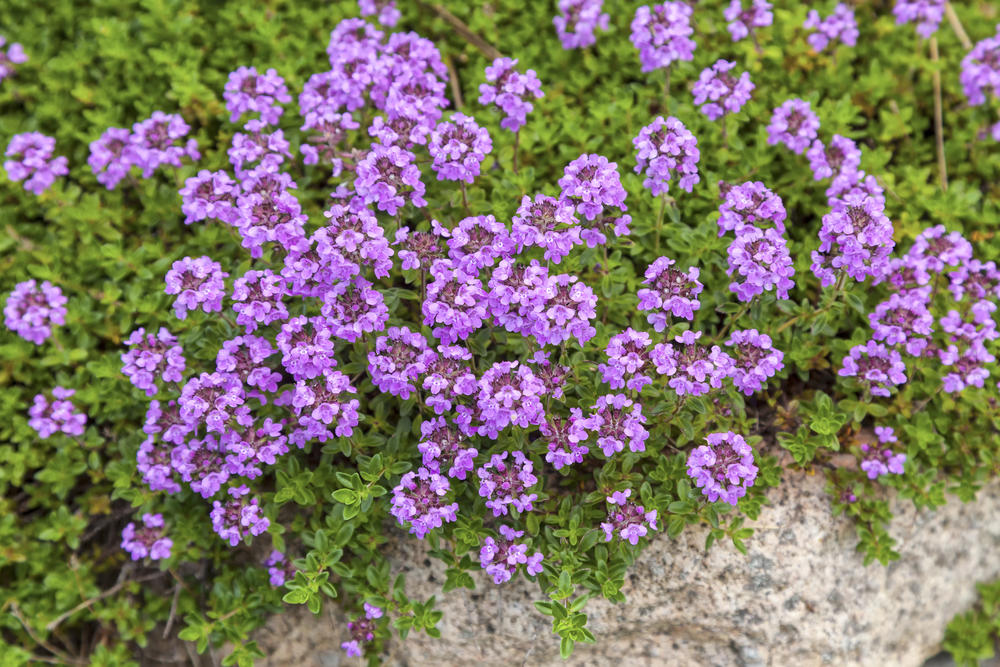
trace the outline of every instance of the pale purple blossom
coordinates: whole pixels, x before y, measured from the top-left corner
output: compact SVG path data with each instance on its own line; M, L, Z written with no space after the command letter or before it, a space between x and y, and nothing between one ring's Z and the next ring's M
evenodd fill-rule
M813 31L806 39L816 52L822 52L830 43L838 40L846 46L855 47L859 35L853 7L842 2L836 5L831 15L821 19L818 11L814 9L810 10L803 25L805 29Z
M500 124L502 128L516 133L526 122L526 115L534 109L532 100L544 97L539 79L533 69L526 70L523 74L514 69L518 62L517 59L503 57L495 59L485 70L486 82L479 86L480 95L479 103L483 105L495 104L505 115Z
M170 557L173 541L167 536L162 514L156 514L144 513L142 517L142 525L137 528L135 522L131 522L123 529L121 546L130 556L132 560L139 560L148 557L152 560L162 560Z
M71 436L78 436L83 435L88 416L81 412L75 412L76 408L69 399L75 394L75 390L56 386L51 392L51 400L43 393L37 394L28 412L29 416L28 425L38 433L40 438L45 439L58 432Z
M755 87L748 72L744 71L737 77L729 73L736 66L735 62L720 59L711 66L704 69L693 86L694 104L701 106L701 111L713 122L728 113L737 113L750 99L751 93Z
M3 165L9 179L16 182L25 181L24 189L36 195L40 195L54 183L57 177L68 174L68 159L64 156L53 157L55 146L55 139L37 132L30 132L13 135L4 154L8 158Z
M481 566L497 585L509 581L516 572L519 565L524 565L526 573L531 576L539 574L542 570L541 563L543 556L539 551L529 557L527 553L527 545L514 542L519 538L523 537L525 531L516 531L501 523L498 530L500 535L499 541L490 536L486 537L480 551L480 560Z
M553 24L564 49L587 48L596 42L595 30L599 29L605 31L609 29L610 15L603 11L603 0L559 0L558 5L559 14L553 18Z
M19 336L39 346L52 334L53 327L65 324L66 308L67 299L58 286L53 285L48 281L44 281L39 285L34 278L17 284L8 297L4 309L5 325Z
M657 530L657 513L655 509L646 512L644 507L629 500L632 493L631 488L624 491L616 491L606 497L607 505L607 521L601 523L601 527L605 534L605 542L610 541L616 536L634 546L638 544L639 538L646 536L649 529Z
M820 123L818 116L811 110L810 103L795 97L786 101L774 109L771 121L767 128L768 134L768 144L773 145L782 143L795 153L802 154L816 138Z
M729 431L709 434L706 438L707 445L699 446L690 453L687 463L689 476L711 503L720 500L736 507L739 500L754 483L759 469L754 462L753 451L741 435Z
M696 44L691 38L694 32L691 26L692 7L684 2L676 1L670 1L660 4L638 7L631 23L631 42L638 51L643 73L669 67L674 61L689 61L693 59L693 54Z
M697 167L700 157L696 138L677 118L658 116L650 125L643 127L633 141L636 152L636 173L645 173L644 187L648 188L655 197L668 192L670 179L676 175L679 187L689 193L700 180Z

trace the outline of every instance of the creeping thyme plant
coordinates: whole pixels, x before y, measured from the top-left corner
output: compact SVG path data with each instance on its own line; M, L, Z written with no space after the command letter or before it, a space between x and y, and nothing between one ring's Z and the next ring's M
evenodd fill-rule
M998 469L996 340L1000 158L1000 17L989 3L898 2L888 7L785 2L603 3L599 0L436 4L367 0L305 8L296 3L236 3L207 10L192 1L39 6L18 0L0 11L0 127L7 143L0 244L7 296L0 342L0 610L2 663L147 664L171 636L202 654L229 645L226 664L249 664L262 653L251 632L288 604L345 611L345 654L375 661L409 631L439 635L434 600L410 599L388 556L400 540L420 540L447 569L442 592L530 578L564 657L580 642L600 641L586 627L585 602L596 595L625 605L624 575L646 545L691 531L712 547L745 550L770 489L795 474L825 474L833 510L851 517L865 564L897 559L888 500L897 496L931 509L954 497L969 502Z

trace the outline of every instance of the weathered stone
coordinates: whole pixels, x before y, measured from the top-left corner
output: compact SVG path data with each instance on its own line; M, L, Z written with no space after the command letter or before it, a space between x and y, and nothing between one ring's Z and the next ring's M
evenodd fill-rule
M974 503L964 504L955 499L936 511L916 511L908 501L897 501L891 530L902 558L888 567L862 564L852 522L832 515L822 476L788 471L757 522L745 557L724 541L704 552L705 530L689 528L675 541L659 533L628 573L623 591L629 600L621 606L594 599L588 605L589 627L598 637L597 645L578 645L569 665L897 665L918 665L937 652L947 622L975 601L974 584L1000 575L1000 482L984 487ZM557 640L551 635L549 622L534 610L532 602L544 598L538 586L522 579L499 587L479 575L476 589L440 594L444 568L436 563L427 568L423 544L411 539L400 539L392 556L394 570L407 573L408 594L420 600L437 593L439 609L444 611L441 640L418 634L391 646L389 663L417 667L425 665L560 665ZM290 611L259 636L262 646L273 654L269 665L337 665L345 630L344 618L333 610L316 619L302 610Z

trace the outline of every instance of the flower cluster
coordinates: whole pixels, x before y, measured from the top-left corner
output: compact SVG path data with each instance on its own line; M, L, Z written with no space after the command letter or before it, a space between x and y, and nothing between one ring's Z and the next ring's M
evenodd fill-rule
M717 345L708 346L697 344L703 333L689 330L675 337L674 342L656 344L651 354L651 358L659 374L669 377L668 384L676 393L679 398L686 395L699 396L721 387L724 380L734 374L734 360Z
M985 104L987 93L1000 100L1000 25L995 35L978 42L962 60L960 78L963 89L970 105L975 106Z
M633 490L627 489L623 491L616 491L606 498L608 509L607 521L601 523L601 527L605 534L605 541L610 541L616 536L620 539L637 546L639 538L647 535L649 529L657 530L657 513L655 509L648 511L642 506L628 500Z
M858 192L845 195L842 199L833 199L833 210L823 217L820 233L820 248L812 253L812 271L820 280L823 287L831 285L841 276L847 276L858 281L864 281L869 275L877 280L884 275L888 268L889 257L894 247L893 225L884 212L885 202L881 196L877 197Z
M669 67L671 63L678 60L689 61L693 59L693 54L696 44L691 38L694 32L691 26L692 7L681 1L668 1L661 4L651 6L641 6L637 9L631 24L631 42L638 51L643 73Z
M479 86L480 95L479 103L483 105L495 104L505 115L500 124L503 128L515 133L526 123L526 117L533 109L532 99L544 97L539 79L533 69L526 70L523 74L514 69L518 60L502 57L497 59L485 69L486 82Z
M4 168L10 180L17 182L24 180L24 189L39 196L52 185L57 177L68 174L68 162L65 156L52 157L55 147L55 139L37 132L30 132L14 135L8 145L5 154L8 159L4 161Z
M6 37L0 36L0 82L13 75L15 71L14 65L22 64L28 60L21 44L16 42L11 43L7 45Z
M753 450L741 435L729 431L706 435L707 445L700 446L691 451L687 460L688 474L709 501L714 502L720 499L734 507L746 493L747 489L753 486L758 470L754 462Z
M860 180L858 174L861 161L861 152L854 141L835 133L828 147L817 138L806 152L815 180L831 178L836 182L852 181L856 182Z
M559 0L558 5L559 14L553 18L553 24L564 49L587 48L596 42L595 32L598 28L604 31L609 29L610 16L603 11L603 0Z
M729 289L743 302L748 302L768 291L773 290L779 299L788 299L788 290L794 286L792 279L794 272L792 260L784 237L774 228L763 230L748 224L735 233L735 238L728 249L728 262L727 275L736 277Z
M781 198L769 189L761 181L744 183L736 186L723 182L719 183L721 202L719 209L720 216L718 221L720 238L727 231L739 232L742 228L749 225L766 230L770 224L779 234L783 234L785 229L784 224L787 214Z
M597 444L605 456L609 458L625 449L627 444L630 452L645 452L645 442L650 435L644 426L647 420L642 413L642 405L628 398L623 394L610 394L598 397L589 417L579 424L585 429L597 435Z
M754 329L734 331L725 344L732 349L733 367L733 385L747 396L760 391L770 378L783 369L783 352L774 348L770 337Z
M64 325L65 321L67 300L59 287L45 281L39 285L36 280L32 279L17 284L8 297L4 309L5 325L19 336L40 346L52 333L52 326Z
M867 389L871 395L887 397L891 395L890 388L906 383L905 368L900 353L870 339L866 344L853 347L843 361L843 366L837 373L843 377L856 377Z
M417 470L405 473L398 484L393 490L391 513L401 525L410 524L409 532L422 539L433 529L439 527L445 522L455 521L457 517L458 504L445 498L451 488L447 478L420 466Z
M756 41L755 33L756 29L770 26L773 22L772 4L766 0L750 0L749 6L744 7L743 0L731 0L730 4L723 12L725 20L729 22L727 28L732 37L733 41L739 41L751 35Z
M773 145L782 143L795 153L802 154L811 144L816 137L820 124L818 116L812 111L810 103L797 98L788 100L775 108L768 129L768 144Z
M373 641L376 627L376 621L383 616L383 609L364 602L364 617L360 617L348 622L348 629L351 639L342 643L341 647L348 657L362 657L362 644Z
M142 527L137 528L134 522L127 524L122 533L121 547L130 554L132 560L139 560L148 557L152 560L160 560L169 558L173 545L173 541L167 537L162 514L156 514L144 513L142 517Z
M42 393L35 396L33 404L29 409L29 426L39 433L39 437L45 439L58 432L62 432L71 436L79 436L83 434L87 416L81 412L73 412L77 409L69 399L76 391L58 386L51 391L51 401Z
M807 42L818 52L822 52L830 43L838 40L845 45L851 47L855 46L859 35L853 7L844 3L838 3L832 14L825 18L821 19L819 12L814 9L810 10L803 25L804 29L817 31L808 35Z
M568 255L574 246L582 244L581 231L575 213L575 205L569 201L558 199L542 194L537 194L533 199L526 194L512 220L511 240L517 245L516 252L522 252L525 247L536 246L544 249L544 258L557 264Z
M210 513L210 517L214 531L224 540L234 547L245 537L249 535L257 536L266 531L270 524L269 518L262 516L257 497L246 500L250 490L246 485L228 488L229 498L223 502L218 500L213 501L213 508Z
M645 173L644 187L648 188L655 197L668 192L670 178L676 173L679 187L688 192L700 181L697 166L700 156L695 136L677 119L673 117L665 119L660 115L650 125L643 127L633 141L636 151L636 173Z
M480 165L492 149L492 141L487 130L478 126L473 118L460 113L456 113L451 116L451 122L440 122L431 133L428 142L428 150L433 160L432 169L438 174L438 180L460 181L471 184L480 173Z
M221 265L206 256L196 258L186 257L173 263L171 270L165 276L165 292L170 295L178 295L174 305L175 315L180 319L185 319L188 311L194 311L200 307L205 313L222 311L222 301L225 295L225 279L229 274L222 271Z
M638 289L637 296L639 301L638 310L643 311L651 311L647 316L647 320L658 333L666 329L668 313L676 317L690 320L694 320L694 311L700 308L698 297L704 287L698 280L700 274L698 267L689 267L686 272L675 268L675 261L666 257L658 257L645 271L643 284L650 286Z
M486 508L492 510L494 517L507 515L511 506L519 512L531 511L538 494L528 492L539 480L533 473L533 463L520 451L516 450L512 452L505 451L491 456L490 460L476 471L480 481L479 495L486 499ZM508 462L508 454L513 460Z
M181 383L186 364L182 348L177 342L177 338L162 326L156 334L148 333L141 327L131 333L124 343L130 348L120 356L123 363L122 373L138 388L146 392L147 396L155 396L159 390L156 384L158 378L167 383Z
M269 125L276 125L284 111L280 105L291 102L284 79L272 68L261 74L253 67L240 67L229 75L223 95L227 109L230 113L230 122L237 122L244 113L259 113L262 121Z
M442 417L436 417L421 423L421 439L417 446L422 456L423 465L430 471L439 474L446 474L450 477L464 481L468 472L474 469L474 461L478 453L477 449L469 446L470 440L458 427L451 425Z
M735 62L721 59L702 71L692 90L695 105L701 105L701 111L711 120L715 121L727 113L737 113L750 99L754 85L751 81L749 73L745 71L737 78L728 73L736 66Z
M389 27L394 27L401 17L401 13L396 6L396 0L358 0L358 3L361 16L376 16L377 21L382 25Z
M272 586L277 587L284 586L285 582L293 578L297 570L290 560L281 551L273 550L263 565L268 568L269 582Z
M188 139L183 145L177 144L189 134L190 128L180 115L154 111L150 118L135 123L131 132L122 128L109 128L96 140L91 142L88 163L99 182L109 189L114 189L121 180L126 177L132 167L140 167L143 178L150 178L157 169L164 165L182 167L181 159L186 156L193 161L200 159L196 139Z
M896 0L893 10L898 25L917 21L917 32L921 37L928 39L936 32L944 14L946 0Z
M527 545L514 542L524 535L524 531L517 531L505 525L501 524L498 529L500 536L499 541L490 536L486 537L480 551L480 560L481 566L497 585L509 581L516 572L518 565L524 565L526 573L531 576L541 573L543 556L539 551L530 556L527 555Z
M860 467L871 481L881 476L890 474L902 475L904 471L904 464L907 458L905 453L895 453L886 446L898 440L893 428L878 426L874 428L879 442L879 447L864 442L860 447L862 453Z
M630 328L610 338L605 352L609 363L599 365L598 369L602 377L602 381L606 383L613 389L626 389L638 392L644 387L653 383L653 378L649 372L654 369L649 357L652 346L652 341L648 333Z

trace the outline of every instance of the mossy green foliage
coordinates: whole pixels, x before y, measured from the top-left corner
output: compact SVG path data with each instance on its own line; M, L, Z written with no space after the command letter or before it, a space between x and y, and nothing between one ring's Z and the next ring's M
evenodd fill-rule
M0 332L0 665L30 664L32 657L106 665L142 663L148 637L161 635L164 622L201 651L230 641L235 647L225 664L248 664L260 650L245 638L286 600L318 611L325 598L393 600L396 630L436 632L433 601L409 601L379 551L391 532L384 493L417 458L414 402L401 404L362 380L364 422L354 437L286 455L256 486L273 527L250 548L230 549L211 531L206 503L188 491L168 497L146 490L134 466L147 399L120 375L121 341L137 326L181 332L189 369L212 366L218 344L236 334L223 319L192 314L184 324L173 320L161 280L175 259L209 254L234 276L251 266L232 230L218 223L184 226L177 189L200 168L221 169L234 131L222 104L223 82L237 66L276 67L295 95L311 73L325 70L328 33L341 18L357 15L356 3L142 1L52 3L11 0L0 5L0 22L9 41L20 41L31 59L0 85L0 139L31 130L54 136L72 171L38 198L0 179L0 293L31 277L54 282L69 296L67 324L41 347ZM985 108L967 109L957 78L964 50L946 23L938 33L942 60L935 64L911 26L896 27L887 2L859 7L860 44L815 55L804 40L805 3L779 2L759 54L749 40L731 43L718 0L697 3L695 61L673 66L670 98L665 98L663 73L641 74L628 29L637 2L606 2L613 24L590 50L563 52L551 24L555 3L515 0L481 4L450 0L443 5L496 48L538 72L545 92L520 135L519 171L511 170L515 142L494 113L475 103L487 58L433 11L404 0L401 26L434 40L456 74L464 110L490 129L496 147L468 196L471 211L509 221L523 194L552 193L567 161L593 151L620 163L633 233L611 250L579 250L560 266L596 289L602 323L589 357L625 326L646 328L633 298L646 266L661 253L700 267L706 289L693 328L718 332L739 308L727 287L724 239L717 238L718 181L761 180L784 199L797 285L788 303L766 298L740 321L772 334L787 368L766 392L748 401L734 391L688 401L677 419L671 400L646 404L652 434L646 450L586 469L593 492L575 492L580 475L546 484L536 511L517 517L549 564L538 580L549 599L537 608L551 617L567 653L575 640L592 640L580 619L586 595L625 601L620 589L638 548L602 543L603 488L634 488L644 505L660 510L661 529L674 537L690 524L711 525L708 541L745 549L769 486L802 468L829 469L835 452L855 452L858 435L875 424L894 426L908 457L906 475L873 485L858 470L836 469L829 474L832 496L852 489L859 501L836 506L855 518L866 561L894 559L887 484L922 507L938 506L952 493L967 502L998 467L995 390L970 390L954 397L940 393L940 375L917 371L893 398L871 402L834 374L847 350L866 339L867 313L885 292L855 283L842 296L820 291L808 268L827 200L800 157L765 142L770 110L791 96L809 100L822 120L821 138L837 133L856 139L864 153L862 168L883 181L897 243L904 251L919 231L938 222L967 235L983 262L999 255L1000 148L979 136L991 117ZM198 164L104 191L86 165L87 145L109 126L128 127L157 109L180 113L191 124L204 156ZM678 191L656 244L658 205L633 172L632 137L660 114L678 116L699 139L701 183L690 196ZM735 512L706 503L685 475L686 450L724 423L756 446L761 472L757 484ZM689 88L702 68L721 58L736 60L757 85L751 102L727 121L728 139L692 105ZM73 401L90 416L84 437L38 439L25 414L33 396L57 384L78 389ZM429 539L435 555L449 563L445 590L468 585L484 530L482 514L470 513ZM130 563L117 542L134 510L163 512L175 546L172 558L157 566ZM323 168L293 166L302 204L317 225L332 186ZM937 182L931 71L942 70L948 189ZM273 591L260 564L271 544L303 559L287 590ZM451 223L464 216L459 191L428 179L428 212ZM998 9L990 2L955 5L974 41L992 34ZM470 339L483 365L525 346L500 334ZM416 320L419 286L400 285L386 291L388 305L400 319ZM353 376L366 366L364 346L344 346L340 368ZM576 397L589 406L601 392L597 378L581 378ZM293 134L299 121L292 104L280 125Z

